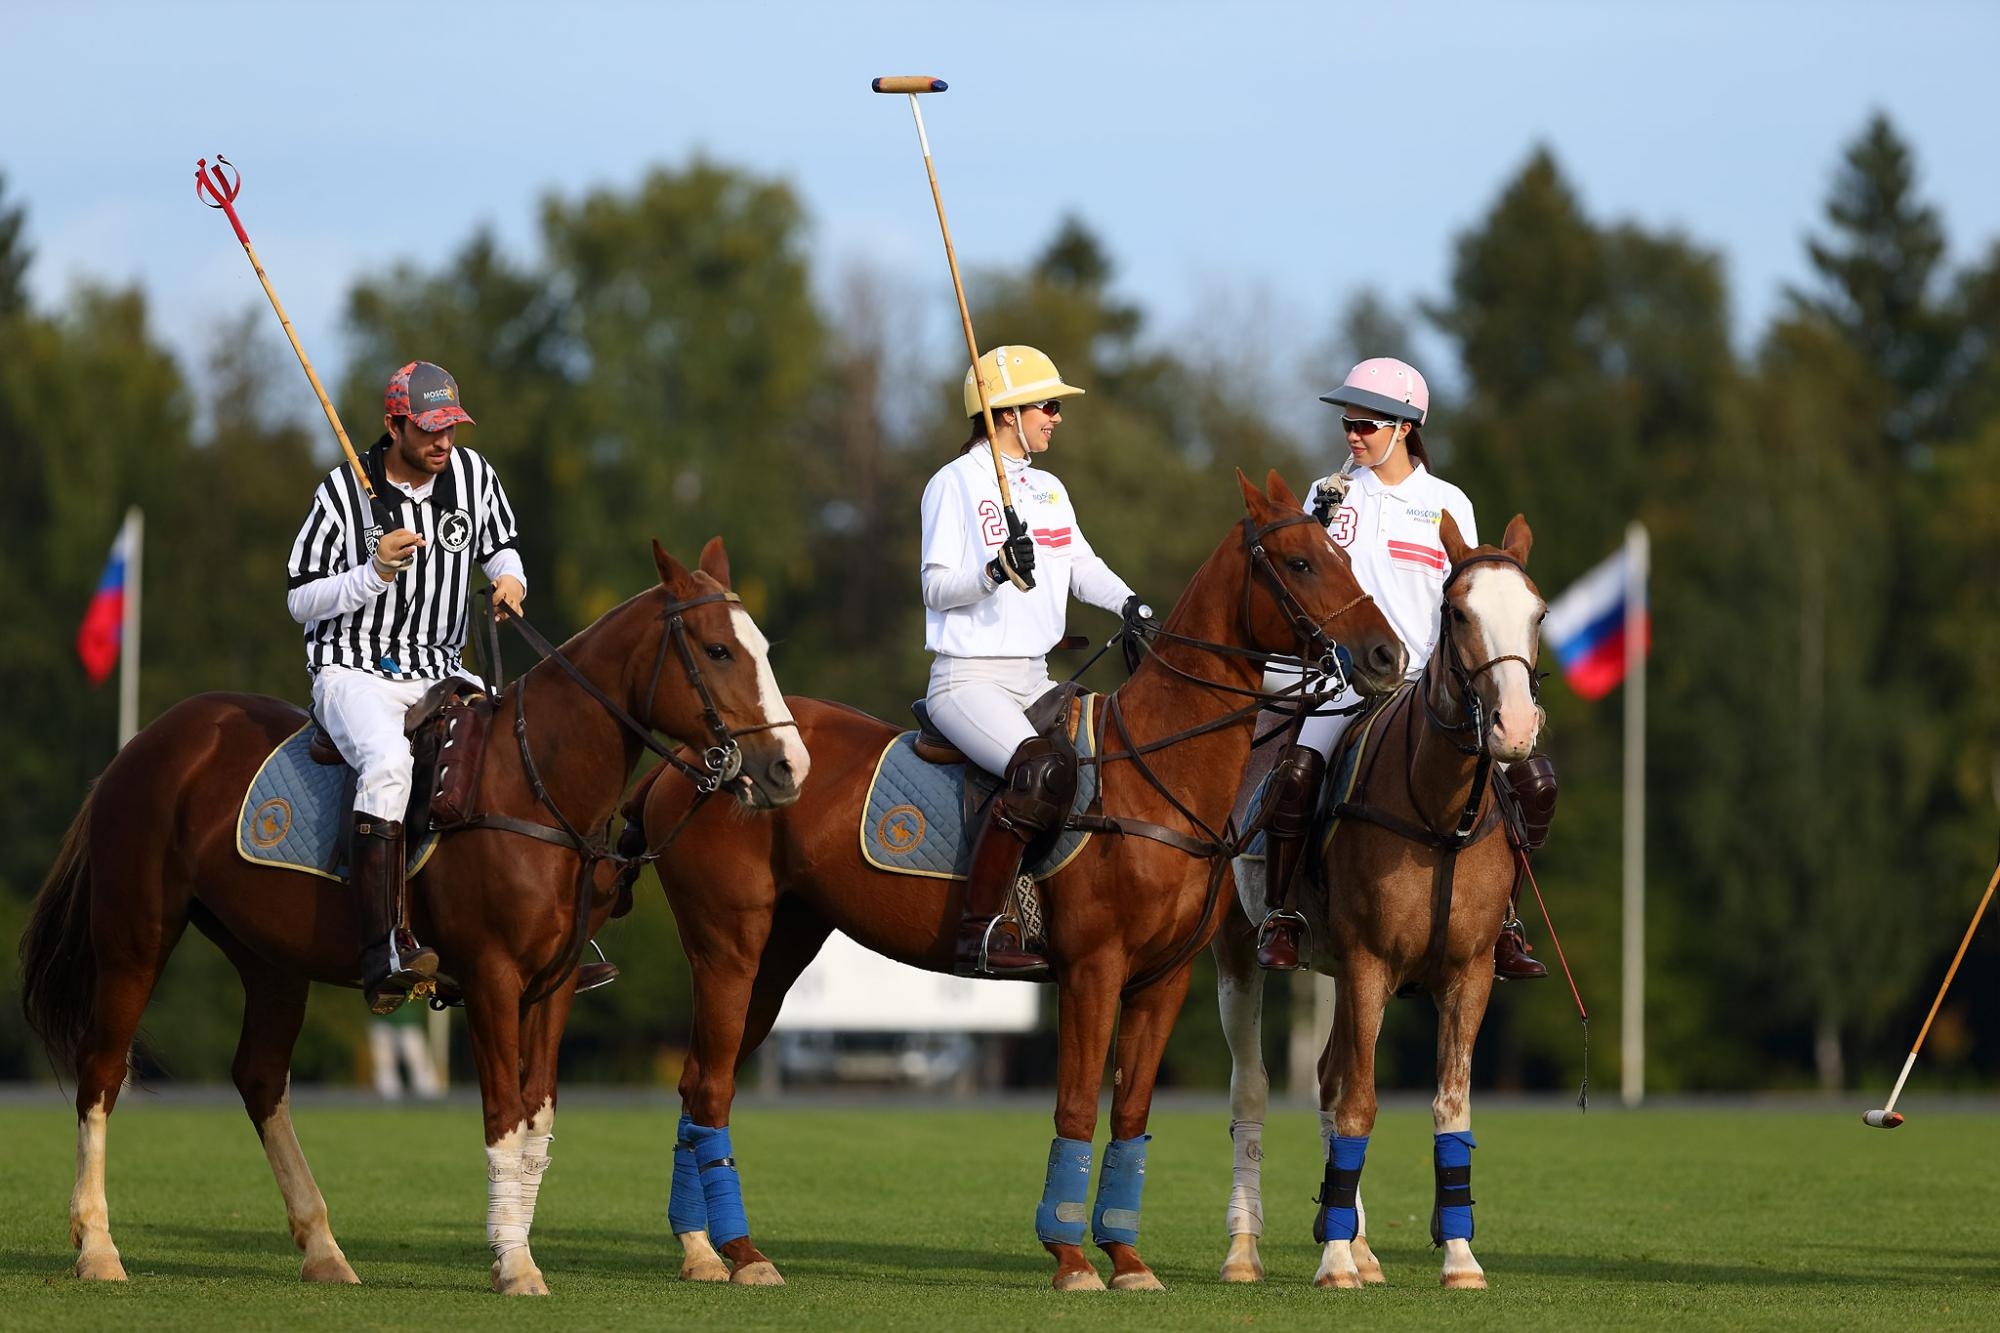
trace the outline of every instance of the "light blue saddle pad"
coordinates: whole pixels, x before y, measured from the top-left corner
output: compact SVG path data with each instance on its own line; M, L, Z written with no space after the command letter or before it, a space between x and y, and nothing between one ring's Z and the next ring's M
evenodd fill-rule
M963 816L963 792L970 772L986 791L997 787L997 780L964 764L932 764L918 757L914 749L917 732L908 730L889 742L878 761L859 829L861 853L868 864L889 872L962 880L967 878L972 847ZM1066 866L1092 835L1088 831L1066 830L1044 856L1023 866L1035 880L1045 880ZM1083 695L1075 741L1079 757L1095 754L1095 695ZM1096 765L1081 765L1072 813L1086 808L1095 800L1100 779Z
M1361 716L1343 739L1334 758L1334 768L1322 784L1315 820L1320 836L1318 844L1322 853L1330 843L1340 821L1330 814L1334 806L1350 798L1357 779L1362 755L1374 740L1373 731L1376 722L1386 710L1384 706L1377 706ZM1254 833L1241 854L1242 859L1262 861L1265 857L1265 831L1260 827ZM1270 779L1268 773L1257 785L1248 808L1253 814L1262 808Z
M294 869L336 880L346 880L345 831L350 822L356 775L351 766L318 764L308 755L314 728L310 721L272 751L253 778L239 813L237 843L239 854L248 861ZM434 832L412 842L408 850L409 873L414 876L434 850L439 836Z

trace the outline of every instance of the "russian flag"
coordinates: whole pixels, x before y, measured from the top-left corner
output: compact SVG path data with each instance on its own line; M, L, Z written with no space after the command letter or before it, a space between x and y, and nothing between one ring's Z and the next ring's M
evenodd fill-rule
M131 527L128 523L120 529L77 634L76 649L92 685L100 685L115 669L120 651L130 554Z
M1631 577L1633 558L1629 548L1622 548L1586 574L1550 604L1542 631L1556 654L1567 681L1579 696L1590 701L1603 697L1623 680L1626 669L1626 612L1628 589L1636 583L1640 603L1641 653L1650 650L1650 618L1642 569L1638 580Z

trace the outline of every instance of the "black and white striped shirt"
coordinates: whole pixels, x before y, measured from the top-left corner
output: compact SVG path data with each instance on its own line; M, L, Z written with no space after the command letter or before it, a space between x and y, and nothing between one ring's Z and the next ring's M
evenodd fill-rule
M383 465L390 438L386 435L362 457L377 495L397 516L395 526L407 527L425 539L411 566L386 585L375 572L363 533L375 523L366 496L348 465L337 466L320 485L288 559L288 607L303 625L310 673L335 664L398 680L441 679L458 671L468 625L470 567L476 559L491 579L509 573L525 582L516 550L515 518L494 468L471 448L453 447L448 467L431 481L428 492L417 498L387 480Z

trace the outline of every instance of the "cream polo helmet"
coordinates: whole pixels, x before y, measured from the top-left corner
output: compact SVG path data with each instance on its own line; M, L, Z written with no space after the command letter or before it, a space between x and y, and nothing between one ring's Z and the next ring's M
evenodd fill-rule
M1085 390L1064 382L1052 360L1038 349L1023 345L1006 345L982 353L973 368L969 368L964 378L963 397L967 418L979 417L981 408L975 372L985 385L990 407L995 410L1043 402L1053 399L1084 394Z

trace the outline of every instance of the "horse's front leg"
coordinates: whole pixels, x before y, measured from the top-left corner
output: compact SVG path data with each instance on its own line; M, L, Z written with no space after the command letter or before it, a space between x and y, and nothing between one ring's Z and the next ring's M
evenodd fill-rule
M1092 1222L1093 1240L1113 1262L1114 1274L1110 1284L1116 1290L1161 1290L1163 1285L1136 1252L1149 1135L1145 1132L1159 1064L1190 982L1190 963L1124 1001L1118 1018L1112 1113L1112 1139L1103 1158Z
M1482 1289L1488 1286L1482 1269L1468 1244L1473 1236L1470 1153L1475 1144L1470 1128L1469 1091L1471 1055L1495 977L1485 953L1477 953L1472 964L1458 973L1438 1000L1437 1093L1433 1104L1435 1197L1431 1223L1432 1241L1445 1251L1440 1283L1447 1288Z
M1049 1155L1044 1191L1035 1216L1036 1234L1058 1264L1052 1285L1059 1291L1103 1290L1105 1286L1081 1248L1087 1219L1091 1150L1103 1072L1117 1015L1119 986L1125 974L1123 957L1107 958L1102 953L1071 966L1059 985L1059 1052L1056 1133Z
M1315 1286L1349 1288L1385 1280L1365 1238L1359 1181L1377 1111L1374 1066L1375 1050L1389 993L1387 971L1379 959L1354 948L1344 961L1342 990L1320 1069L1321 1126L1326 1163L1313 1237L1323 1244L1322 1260L1314 1279Z
M490 1276L491 1289L505 1295L548 1295L548 1287L531 1254L528 1241L533 1196L526 1188L528 1174L526 1156L533 1127L523 1100L521 977L505 963L480 969L466 991L468 1029L482 1094L489 1192L486 1233L495 1257ZM546 1166L546 1151L538 1155L542 1166Z
M557 1070L560 1044L575 995L573 974L550 996L531 1007L523 1018L521 1041L521 1106L527 1113L527 1130L522 1142L520 1210L524 1233L531 1233L542 1180L551 1162L557 1091Z
M1225 1217L1229 1247L1219 1275L1224 1282L1257 1282L1264 1276L1257 1243L1263 1231L1261 1192L1262 1134L1269 1096L1269 1080L1261 1049L1261 1023L1265 978L1254 959L1254 928L1241 911L1231 911L1211 946L1217 969L1217 992L1222 1028L1232 1057L1230 1134L1233 1151L1233 1179Z

